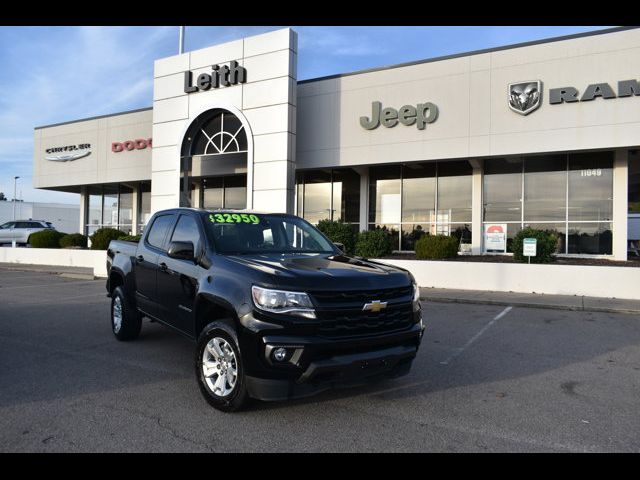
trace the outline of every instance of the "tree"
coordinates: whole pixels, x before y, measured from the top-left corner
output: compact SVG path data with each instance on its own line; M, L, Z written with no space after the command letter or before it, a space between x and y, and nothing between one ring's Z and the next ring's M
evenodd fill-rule
M0 191L0 201L6 201L7 199L2 191L1 193Z

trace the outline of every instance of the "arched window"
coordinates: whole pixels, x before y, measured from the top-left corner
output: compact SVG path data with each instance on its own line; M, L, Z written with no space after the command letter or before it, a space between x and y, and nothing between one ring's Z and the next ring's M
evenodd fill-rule
M181 157L206 156L214 156L232 154L247 154L247 136L242 122L231 112L221 109L214 109L203 113L196 118L189 128L185 136L182 147Z

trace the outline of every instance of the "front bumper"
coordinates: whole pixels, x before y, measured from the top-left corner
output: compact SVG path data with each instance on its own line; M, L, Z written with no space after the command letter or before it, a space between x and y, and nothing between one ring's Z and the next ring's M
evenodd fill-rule
M310 396L331 388L361 385L377 378L395 378L409 373L411 364L417 353L417 347L401 346L370 352L332 357L328 359L312 362L298 381L263 379L255 377L247 376L247 386L249 395L254 398L266 401L285 400Z
M264 336L261 341L265 345L293 346L305 349L298 364L271 368L269 373L289 373L285 376L261 375L246 375L248 394L255 399L270 401L284 400L309 396L331 388L361 385L375 379L384 378L394 378L407 374L416 355L420 344L424 327L419 322L406 331L372 337L339 341L333 340L322 340L317 337Z

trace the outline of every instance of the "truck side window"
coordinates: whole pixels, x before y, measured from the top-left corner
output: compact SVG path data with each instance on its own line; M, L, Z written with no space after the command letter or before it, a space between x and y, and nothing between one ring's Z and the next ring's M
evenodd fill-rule
M200 233L196 222L194 218L188 215L181 215L172 236L171 241L175 241L192 242L194 246L194 252L198 253L200 246Z
M164 249L163 242L167 232L172 223L174 219L174 215L163 215L156 218L152 225L147 238L147 242L152 246L160 249Z

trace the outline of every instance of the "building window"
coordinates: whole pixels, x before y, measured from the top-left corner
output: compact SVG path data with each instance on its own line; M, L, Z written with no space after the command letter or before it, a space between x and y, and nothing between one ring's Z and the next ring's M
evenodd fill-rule
M103 185L103 203L102 226L106 227L117 228L118 222L118 185Z
M88 201L86 233L88 235L92 235L100 226L102 222L102 187L88 187Z
M305 171L298 173L296 190L297 198L297 214L316 226L319 221L327 219L336 221L340 220L344 222L353 224L355 229L359 223L360 187L360 177L353 169L325 169L321 170Z
M548 156L534 156L526 158L524 164L524 218L526 222L563 221L566 219L566 181L567 159L566 155L550 155Z
M416 163L375 167L370 168L369 207L369 229L379 228L387 231L392 238L394 250L405 251L414 251L417 239L426 234L452 235L457 237L460 243L471 243L472 189L472 168L467 161Z
M138 212L139 229L138 233L143 232L150 219L151 215L151 182L141 182L139 188L140 192L139 203L139 214Z
M230 112L223 109L212 109L201 114L189 125L181 147L181 156L180 205L186 207L194 205L194 186L190 179L201 178L203 183L200 195L200 205L206 208L233 208L242 209L246 208L246 182L248 143L247 133L240 119ZM216 179L223 179L224 186L219 186ZM212 189L206 193L206 188ZM191 192L185 191L191 188Z
M236 175L234 176L216 177L202 178L201 201L202 208L209 209L225 208L230 209L246 209L247 189L246 185L247 179L246 175Z
M515 158L498 158L485 160L484 167L484 182L483 195L484 201L483 206L484 220L488 222L522 222L522 175L523 163L520 157Z
M559 237L557 253L594 254L611 254L612 244L611 240L613 195L613 152L587 152L579 153L486 159L484 163L483 188L483 212L485 224L505 224L507 228L507 251L512 253L511 246L513 238L524 227L555 231Z
M120 189L118 207L118 228L130 234L132 233L133 215L133 188L122 185Z
M133 188L123 185L102 185L89 187L87 192L88 196L87 222L85 226L85 233L90 236L97 230L101 228L112 228L121 230L129 234L132 234L133 196Z

